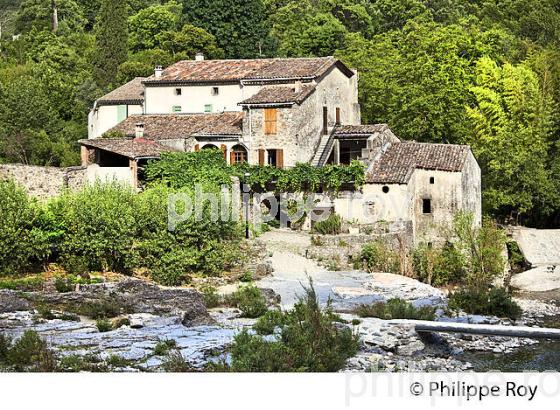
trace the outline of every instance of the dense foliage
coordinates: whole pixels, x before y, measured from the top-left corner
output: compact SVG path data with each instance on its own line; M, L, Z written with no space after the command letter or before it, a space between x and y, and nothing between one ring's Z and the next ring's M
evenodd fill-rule
M0 98L4 103L0 105L0 161L69 166L79 161L77 140L86 136L87 113L95 98L134 77L150 75L157 64L166 65L202 52L210 58L241 58L281 56L324 56L333 54L360 71L360 101L364 122L387 122L399 137L423 141L471 144L483 170L485 210L496 217L541 226L557 226L560 219L559 113L560 91L560 8L555 0L459 0L439 1L413 0L234 0L229 2L210 0L135 0L121 1L97 0L57 0L59 23L54 33L49 0L0 0L0 21L3 33L0 42ZM276 171L262 169L253 178L257 184Z
M432 321L435 320L435 316L436 308L432 306L426 306L416 307L405 300L395 298L389 300L386 302L381 302L370 305L360 305L354 312L359 316L365 318L369 317L378 318L385 320L399 319L422 320Z
M358 349L358 337L353 334L351 329L338 323L340 319L333 312L329 305L325 310L320 307L314 290L311 285L306 291L305 296L299 300L292 310L285 312L275 311L262 317L255 327L263 333L274 333L274 337L267 338L244 331L237 336L231 349L231 370L239 372L335 372L343 368L347 359L355 355Z
M229 167L220 150L203 150L195 153L173 153L163 154L161 160L150 162L146 170L146 178L148 182L163 183L174 188L194 187L199 185L206 189L209 183L212 186L231 185L233 177L237 177L242 183L247 184L256 189L273 189L279 192L306 192L315 193L321 190L332 191L338 191L345 184L350 184L358 187L363 185L365 180L365 170L363 165L356 160L349 166L338 166L330 165L319 168L306 164L301 163L292 168L282 169L270 166L256 166L245 164L241 164Z
M168 230L168 197L179 192L163 186L153 187L138 195L129 188L124 188L118 185L95 185L75 193L67 193L44 204L29 199L25 193L11 182L0 182L0 210L4 221L0 228L0 274L14 275L42 267L40 263L59 262L69 273L82 274L92 271L113 271L127 274L137 270L147 271L156 282L166 285L178 285L188 282L193 273L216 275L238 264L242 259L237 241L241 236L236 222L230 219L212 218L209 207L205 205L198 215L194 212L183 220L179 220L174 230ZM188 196L192 193L184 189L183 194Z

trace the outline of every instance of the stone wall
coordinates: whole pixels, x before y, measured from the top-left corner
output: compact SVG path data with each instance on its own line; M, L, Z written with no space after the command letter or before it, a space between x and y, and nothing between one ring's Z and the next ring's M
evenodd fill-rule
M47 167L33 166L18 164L0 164L0 180L6 180L13 179L15 182L26 190L28 194L39 199L47 199L59 195L64 189L79 190L86 184L86 169L82 167L71 167L67 168Z

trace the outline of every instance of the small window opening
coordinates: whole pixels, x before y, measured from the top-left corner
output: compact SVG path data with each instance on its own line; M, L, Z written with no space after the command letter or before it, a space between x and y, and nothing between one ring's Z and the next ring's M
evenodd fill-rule
M212 87L211 95L214 96L218 96L219 94L219 87Z
M382 191L382 192L386 194L390 192L390 188L387 186L383 186Z
M431 214L432 212L432 208L431 199L423 199L423 214Z
M433 184L431 185L435 184L435 178L434 177L430 177L430 184Z
M182 95L182 89L180 88L176 88L175 91L175 95L180 96Z
M172 112L177 113L182 111L182 107L180 106L173 106L172 108Z

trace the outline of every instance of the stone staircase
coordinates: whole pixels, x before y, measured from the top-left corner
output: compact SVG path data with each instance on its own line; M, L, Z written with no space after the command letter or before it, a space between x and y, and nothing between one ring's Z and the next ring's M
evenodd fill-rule
M330 132L322 136L314 157L312 161L311 160L311 165L316 167L320 167L325 165L332 151L334 144L334 133L336 128L332 128Z

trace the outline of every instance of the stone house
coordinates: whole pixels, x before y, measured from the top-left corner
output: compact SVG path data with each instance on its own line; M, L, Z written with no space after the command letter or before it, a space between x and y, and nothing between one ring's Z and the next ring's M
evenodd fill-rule
M345 192L327 203L347 220L364 225L382 223L406 228L414 237L436 235L436 226L448 224L456 213L462 210L474 213L478 222L481 218L481 181L480 170L468 146L403 142L384 124L362 125L358 95L359 75L334 57L312 58L284 58L241 60L205 60L198 55L196 60L181 61L165 69L157 66L152 77L135 79L98 100L89 116L90 139L82 140L82 165L94 170L100 179L120 179L136 186L143 166L148 160L157 158L164 152L190 152L205 149L220 149L229 164L242 162L280 167L292 167L299 163L309 163L315 166L330 164L348 164L353 160L361 160L367 167L367 185L359 192ZM113 138L100 138L109 130Z

